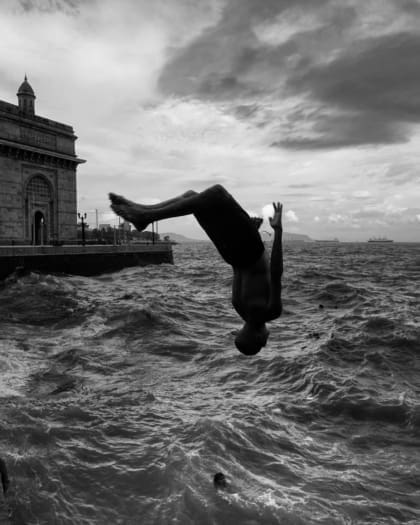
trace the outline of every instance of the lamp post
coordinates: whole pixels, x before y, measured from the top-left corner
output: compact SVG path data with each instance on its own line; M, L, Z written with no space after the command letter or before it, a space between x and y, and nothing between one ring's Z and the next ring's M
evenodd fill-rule
M87 218L87 214L85 212L84 214L78 213L78 216L81 221L82 231L82 244L84 247L85 243L85 219Z
M152 227L152 244L155 244L155 240L158 240L158 224L157 220L155 224L153 221L151 225Z

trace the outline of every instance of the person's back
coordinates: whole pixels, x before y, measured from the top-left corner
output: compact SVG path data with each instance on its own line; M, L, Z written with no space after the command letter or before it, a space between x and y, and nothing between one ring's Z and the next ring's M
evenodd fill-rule
M237 312L245 322L258 324L259 323L266 322L267 318L270 296L270 279L269 266L265 251L262 256L254 263L245 268L233 268L232 304Z

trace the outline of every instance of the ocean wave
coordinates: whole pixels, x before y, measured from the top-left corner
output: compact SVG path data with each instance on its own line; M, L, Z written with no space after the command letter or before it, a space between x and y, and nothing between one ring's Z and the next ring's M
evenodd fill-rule
M31 273L9 283L1 292L0 315L2 319L12 323L23 323L33 325L51 325L61 321L76 322L85 314L88 308L88 303L78 295L76 286L64 278L55 276Z
M270 340L261 353L249 360L237 352L232 341L240 323L230 304L231 271L209 244L198 247L175 246L175 265L132 268L93 278L31 274L10 279L0 290L0 368L1 372L0 439L1 456L7 460L22 520L31 523L157 523L277 523L292 524L359 523L418 522L416 452L420 433L419 380L420 373L418 307L411 262L420 256L416 246L378 248L342 243L336 247L286 245L283 283L285 314L270 325ZM218 470L227 474L230 491L216 491L211 480Z
M399 350L403 352L408 351L416 353L420 353L420 328L412 323L407 323L402 320L379 317L373 317L366 321L363 332L365 344L369 347L377 345L385 345L387 349ZM404 358L404 352L400 356Z
M82 348L74 347L70 347L60 351L52 355L51 358L57 362L71 369L77 366L83 366L88 364L89 358L86 353Z
M417 324L398 317L394 314L388 317L377 315L368 316L351 312L343 316L334 319L334 326L328 337L320 344L320 350L332 357L333 355L345 361L349 359L356 362L376 349L380 350L384 355L393 356L396 360L400 356L403 361L407 352L417 354L420 350L420 328Z
M50 368L33 373L27 382L28 393L33 396L55 395L71 391L77 388L80 383L80 379L73 375L65 371L52 367Z
M397 325L395 321L387 317L377 316L373 316L368 319L364 324L363 329L369 332L381 332L385 331L389 332L395 330Z
M369 336L365 338L365 344L370 347L377 347L381 345L385 345L387 350L394 350L393 356L398 360L398 358L407 365L408 363L406 358L408 353L420 354L420 339L418 330L413 330L411 334L409 333L393 334L387 337L386 335L374 336Z
M401 425L402 424L406 425L410 421L412 409L408 406L399 400L389 401L375 399L371 397L365 397L357 399L350 397L346 398L344 393L340 392L340 399L334 399L337 394L331 395L327 403L322 404L322 409L331 416L339 416L350 417L356 420L371 421L377 421Z
M343 306L353 305L358 300L365 298L365 291L361 289L344 282L333 282L323 286L316 296L317 300L328 305Z
M309 267L302 272L298 275L303 279L314 280L312 279L327 280L332 280L334 281L340 279L341 276L337 273L329 273L322 269L318 268L313 268Z
M376 383L372 382L369 369L361 366L357 372L350 366L340 368L336 366L328 371L322 367L322 363L318 363L305 371L306 381L306 399L301 396L295 398L292 410L309 420L322 420L326 417L339 418L342 422L350 418L357 421L378 422L403 426L411 425L416 428L419 422L418 415L418 406L414 399L410 398L404 390L395 390L395 386L387 392L385 385L389 384L387 368L382 376L377 378ZM405 387L411 390L408 382Z

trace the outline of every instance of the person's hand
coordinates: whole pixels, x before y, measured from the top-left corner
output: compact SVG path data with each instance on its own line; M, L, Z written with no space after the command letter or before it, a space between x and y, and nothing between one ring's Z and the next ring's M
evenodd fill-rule
M276 230L276 229L282 231L282 211L283 205L279 202L275 203L274 201L273 203L274 213L273 217L270 217L269 220L271 227Z

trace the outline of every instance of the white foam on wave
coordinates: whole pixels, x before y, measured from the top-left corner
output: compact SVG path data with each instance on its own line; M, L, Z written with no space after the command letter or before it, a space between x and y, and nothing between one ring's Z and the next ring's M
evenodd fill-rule
M24 388L27 382L33 367L31 361L23 350L19 349L10 342L6 343L0 340L0 373L1 377L0 386L0 398L5 398L25 395Z

